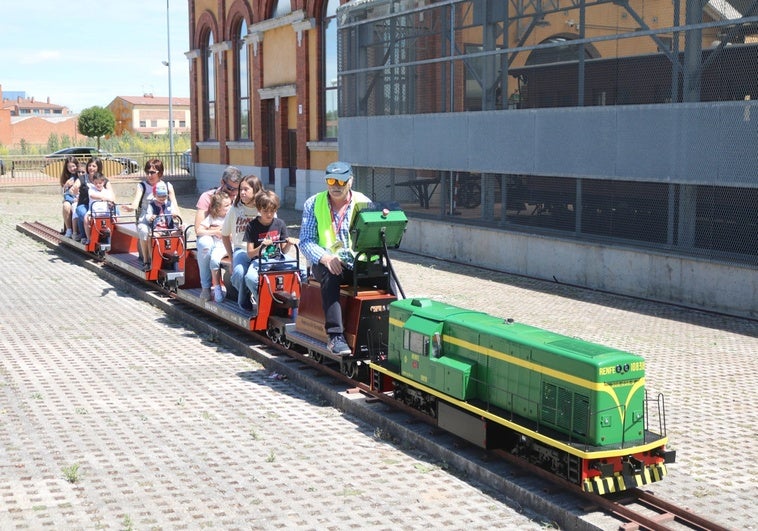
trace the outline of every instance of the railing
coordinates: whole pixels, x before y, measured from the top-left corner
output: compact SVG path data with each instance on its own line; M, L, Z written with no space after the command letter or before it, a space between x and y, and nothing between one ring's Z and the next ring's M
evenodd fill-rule
M166 176L172 176L191 175L192 167L191 161L182 152L166 153L127 153L113 154L103 158L103 173L110 179L140 179L145 177L144 166L147 161L154 158L160 159L164 164L164 172ZM18 155L10 155L0 160L0 185L7 184L58 184L65 163L64 158L49 158L39 155L30 156ZM85 162L90 158L87 156L76 156L78 160Z

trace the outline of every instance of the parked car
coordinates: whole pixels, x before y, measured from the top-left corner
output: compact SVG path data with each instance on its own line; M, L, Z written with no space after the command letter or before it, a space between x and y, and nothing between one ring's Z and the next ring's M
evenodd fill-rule
M183 152L181 156L181 169L191 173L192 159L191 148L189 148Z
M98 157L104 160L114 160L120 162L124 167L124 173L135 173L140 170L140 166L136 160L125 157L117 157L103 150L87 146L80 146L76 147L70 147L61 149L50 154L45 157L47 159L62 159L69 155L73 155L79 159L84 159L92 157Z

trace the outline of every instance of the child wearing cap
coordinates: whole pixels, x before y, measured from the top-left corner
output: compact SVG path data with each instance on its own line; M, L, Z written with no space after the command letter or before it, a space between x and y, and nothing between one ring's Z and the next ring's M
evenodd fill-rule
M172 213L172 205L169 196L168 188L165 182L160 181L154 186L153 198L148 204L146 216L146 221L152 226L153 230L162 230L173 229L174 225Z
M170 205L173 215L181 216L173 187L170 183L162 180L164 171L163 162L159 159L155 158L147 161L144 167L145 176L144 180L138 183L135 192L134 198L131 204L120 205L123 212L135 212L137 221L137 229L140 245L140 254L139 258L146 270L150 269L149 224L146 219L146 212L150 203L155 199L155 189L159 183L166 186L168 192L167 201Z
M148 200L146 206L142 210L140 219L137 226L143 260L144 260L144 269L148 271L151 267L150 260L150 253L149 236L151 231L173 229L174 225L173 219L174 209L171 201L167 184L162 181L158 181L152 188L148 196Z

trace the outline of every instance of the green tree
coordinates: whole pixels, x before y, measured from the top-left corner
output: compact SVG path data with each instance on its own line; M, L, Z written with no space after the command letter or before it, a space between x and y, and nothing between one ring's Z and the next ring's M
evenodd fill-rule
M82 110L79 116L78 131L82 134L88 137L97 139L97 148L100 149L100 139L104 136L113 134L115 130L115 118L111 111L102 107L96 106Z
M50 133L47 143L47 151L52 152L57 151L60 147L60 143L58 135L55 133Z

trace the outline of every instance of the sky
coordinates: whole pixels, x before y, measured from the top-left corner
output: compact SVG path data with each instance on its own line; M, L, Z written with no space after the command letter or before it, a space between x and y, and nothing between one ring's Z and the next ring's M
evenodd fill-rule
M0 82L3 92L22 91L29 97L65 106L75 113L92 106L105 107L118 96L140 96L149 92L158 97L169 97L169 69L161 63L167 60L170 46L171 96L189 98L189 64L184 54L189 48L188 0L35 0L31 1L11 0L3 3L0 25ZM169 22L170 43L167 34L167 15Z

